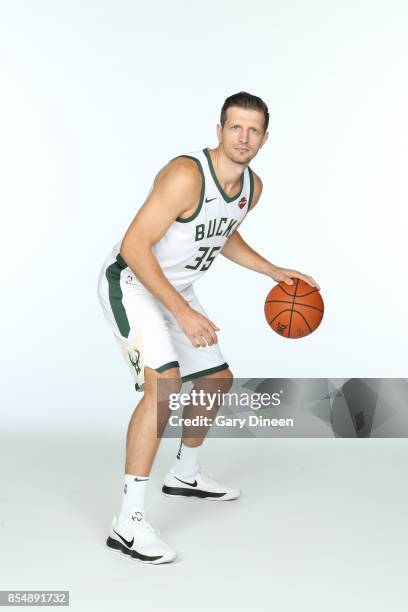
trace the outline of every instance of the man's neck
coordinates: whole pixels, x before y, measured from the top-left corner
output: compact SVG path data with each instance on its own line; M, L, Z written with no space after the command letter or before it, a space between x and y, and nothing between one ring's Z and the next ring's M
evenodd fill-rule
M224 191L229 195L234 195L237 191L241 183L241 178L244 171L248 164L240 164L233 162L230 158L226 156L223 148L220 143L216 149L208 149L217 178Z

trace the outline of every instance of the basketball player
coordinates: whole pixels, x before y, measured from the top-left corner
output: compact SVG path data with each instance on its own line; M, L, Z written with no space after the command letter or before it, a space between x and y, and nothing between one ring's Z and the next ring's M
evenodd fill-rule
M245 92L240 92L225 99L217 129L218 146L214 149L206 148L173 158L158 172L147 198L134 218L124 236L104 262L99 279L98 292L103 311L123 352L134 379L136 390L144 391L144 395L133 414L128 427L122 509L114 518L107 542L108 547L145 562L159 564L172 561L177 554L147 521L144 499L152 465L158 445L157 428L158 407L157 382L167 378L177 393L180 389L180 381L192 381L198 391L204 379L213 380L219 389L226 391L231 387L232 374L219 346L217 334L219 327L207 314L195 295L193 283L209 269L219 254L240 265L290 285L298 278L318 288L317 284L310 276L274 265L251 248L243 239L238 229L246 216L258 203L262 190L262 181L248 165L268 139L269 112L266 104L258 97ZM164 480L162 490L166 495L204 498L216 502L237 499L241 491L215 481L201 469L197 455L203 439L182 439L174 465Z

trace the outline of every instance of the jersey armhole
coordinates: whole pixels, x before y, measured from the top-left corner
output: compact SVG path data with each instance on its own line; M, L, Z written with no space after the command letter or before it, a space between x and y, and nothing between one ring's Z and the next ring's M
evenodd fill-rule
M250 183L250 191L248 204L247 211L248 213L250 209L252 204L254 193L254 182L253 173L250 167L248 166L249 175Z
M200 161L196 158L192 156L188 155L180 155L171 159L170 161L181 157L185 157L191 159L196 162L201 175L202 182L199 202L196 209L193 214L186 218L178 217L174 220L181 223L186 223L191 221L195 219L198 215L202 207L204 198L205 188L205 179L203 169Z

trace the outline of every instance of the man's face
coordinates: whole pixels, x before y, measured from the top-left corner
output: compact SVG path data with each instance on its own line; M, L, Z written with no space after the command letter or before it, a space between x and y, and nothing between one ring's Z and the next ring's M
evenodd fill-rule
M227 110L227 117L223 128L217 124L217 134L219 142L221 142L225 153L234 163L248 164L267 140L269 133L264 133L264 115L261 111L239 108L241 107L229 107Z

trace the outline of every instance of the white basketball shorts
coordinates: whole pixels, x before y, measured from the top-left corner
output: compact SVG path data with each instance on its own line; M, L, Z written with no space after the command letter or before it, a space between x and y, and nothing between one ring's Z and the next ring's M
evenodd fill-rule
M111 255L106 259L100 272L98 283L98 296L104 314L120 346L123 355L132 375L136 390L143 391L145 365L159 372L178 366L183 382L220 371L229 367L220 350L218 343L211 346L195 348L182 330L172 313L166 308L139 283L119 253L117 256ZM195 294L192 285L179 292L192 308L208 317Z

